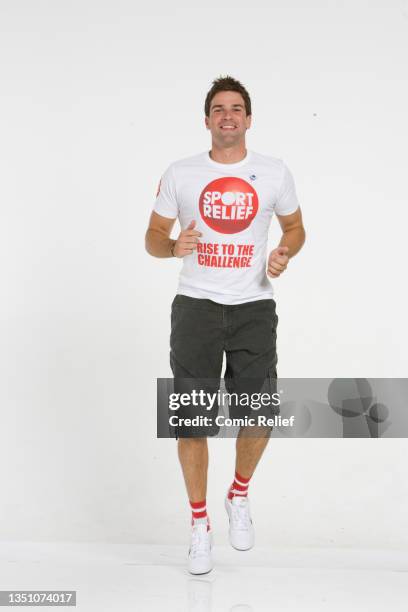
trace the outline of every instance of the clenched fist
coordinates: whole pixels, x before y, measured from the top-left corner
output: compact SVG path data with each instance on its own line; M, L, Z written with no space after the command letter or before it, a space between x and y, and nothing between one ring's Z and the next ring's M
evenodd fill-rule
M175 256L181 258L186 255L190 254L197 248L198 238L202 236L202 233L194 229L196 222L195 220L192 220L186 229L181 231L175 243L174 247L173 252Z
M286 268L289 260L288 254L289 248L284 246L285 247L278 247L270 252L268 263L268 268L267 273L269 277L275 278L279 276Z

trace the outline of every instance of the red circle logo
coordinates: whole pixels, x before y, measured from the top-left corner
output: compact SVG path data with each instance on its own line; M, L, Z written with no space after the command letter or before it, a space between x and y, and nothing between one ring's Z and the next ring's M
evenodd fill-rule
M249 227L256 215L258 210L258 199L257 194L251 185L241 178L231 177L222 177L211 182L202 190L199 200L199 207L201 216L205 223L212 229L220 233L229 234L237 233L242 231Z

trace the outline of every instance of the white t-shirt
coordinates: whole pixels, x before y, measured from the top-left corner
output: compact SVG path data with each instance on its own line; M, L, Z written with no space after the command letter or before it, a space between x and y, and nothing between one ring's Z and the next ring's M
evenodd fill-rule
M195 228L202 233L197 250L183 258L177 293L197 298L206 298L222 304L237 304L273 297L273 288L266 273L268 232L273 213L288 215L294 213L299 206L292 174L282 160L247 150L246 158L238 162L226 164L213 161L207 151L172 163L161 177L153 210L163 217L178 218L182 229L186 228L193 219L197 222Z

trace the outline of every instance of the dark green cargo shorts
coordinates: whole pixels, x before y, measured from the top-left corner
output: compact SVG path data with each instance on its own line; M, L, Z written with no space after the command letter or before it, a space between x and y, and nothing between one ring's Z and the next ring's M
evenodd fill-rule
M194 388L202 388L213 393L219 389L224 355L226 359L224 378L226 391L231 394L240 394L267 393L271 395L276 393L277 364L276 341L276 332L278 320L275 300L269 299L248 302L236 305L225 305L206 299L200 299L177 294L172 303L171 316L170 363L174 378L174 391L179 393L190 392ZM220 406L216 401L211 410L195 409L191 406L178 408L178 417L183 419L203 414L211 418L212 424L205 426L176 426L176 437L216 436L220 428L214 422ZM254 414L254 410L232 399L229 405L229 418L239 418ZM257 414L275 415L276 411L272 405L257 410Z

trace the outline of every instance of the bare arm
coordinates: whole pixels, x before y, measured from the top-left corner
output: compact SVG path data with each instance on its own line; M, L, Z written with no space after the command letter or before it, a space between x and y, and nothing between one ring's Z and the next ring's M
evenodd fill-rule
M193 252L197 247L198 239L202 234L198 231L194 229L196 223L193 219L186 229L181 231L177 240L170 239L170 234L176 219L168 218L161 216L153 211L150 219L149 226L146 233L145 242L147 252L156 257L183 257Z
M278 214L277 217L283 233L279 245L281 247L288 247L288 257L290 258L297 254L302 247L305 241L305 232L303 224L301 211L300 208L292 214L283 216Z
M164 217L153 211L151 215L148 228L145 237L145 247L148 253L153 256L163 258L173 256L171 249L175 244L176 241L170 238L170 234L176 220L171 218Z
M298 210L289 215L277 215L277 217L283 233L278 247L270 252L268 263L268 275L274 278L278 277L286 268L290 258L297 254L302 247L305 241L305 230L303 226L302 215L299 207Z

